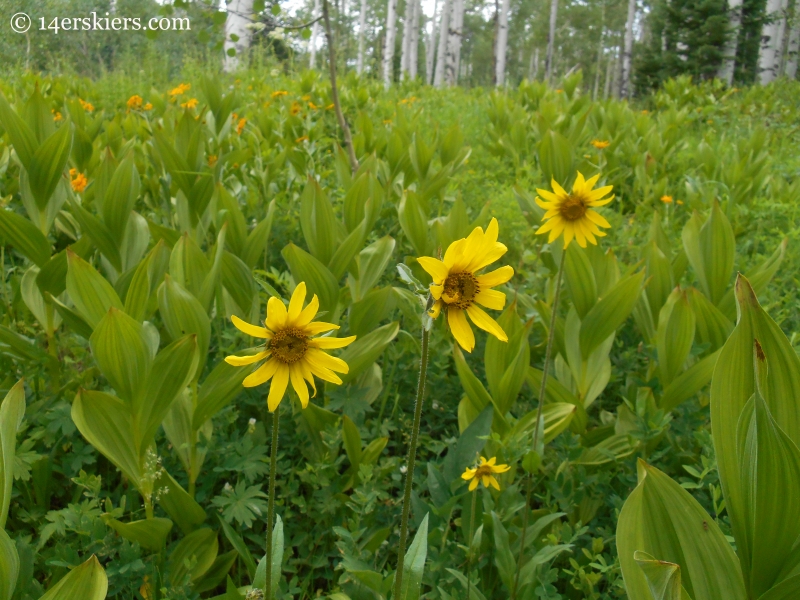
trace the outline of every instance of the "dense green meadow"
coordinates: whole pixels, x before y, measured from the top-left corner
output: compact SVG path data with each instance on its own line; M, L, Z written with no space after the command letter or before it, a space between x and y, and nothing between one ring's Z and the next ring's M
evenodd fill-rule
M292 79L262 70L210 77L189 67L181 80L153 84L142 75L113 73L95 80L20 74L0 84L0 233L3 268L0 290L0 542L0 600L105 598L131 599L254 598L267 584L266 546L272 418L265 402L272 382L248 388L241 384L256 366L230 366L224 358L265 343L234 328L231 314L260 325L271 297L287 303L300 282L319 298L319 318L357 340L332 354L348 363L340 384L319 380L305 410L291 384L280 406L271 585L278 599L528 600L646 598L642 582L676 581L639 550L681 566L677 585L653 598L793 598L795 587L764 596L782 581L796 586L797 501L800 491L796 406L800 384L800 176L800 83L787 81L739 90L678 79L638 103L590 100L579 72L551 87L533 81L506 92L382 84L348 75L340 84L343 112L351 127L357 168L349 162L327 80L311 70ZM487 310L509 337L504 342L474 326L475 348L467 353L456 344L444 314L431 322L424 312L430 278L416 257L437 255L494 217L507 252L491 268L513 266L503 310ZM612 186L615 200L597 211L612 225L593 247L535 235L544 214L535 189L551 190L551 177L569 190L578 172ZM420 331L430 327L427 382L410 504L410 528L402 597L391 594L398 556L402 503L421 354ZM747 502L728 454L738 441L754 457L780 446L783 462L751 488L772 499L738 521ZM482 456L511 466L493 486L470 492L461 475ZM540 412L538 399L560 263L566 251L545 398ZM736 393L754 415L737 428ZM733 591L711 580L715 567L726 574ZM767 357L753 361L753 337ZM775 425L770 443L763 423Z

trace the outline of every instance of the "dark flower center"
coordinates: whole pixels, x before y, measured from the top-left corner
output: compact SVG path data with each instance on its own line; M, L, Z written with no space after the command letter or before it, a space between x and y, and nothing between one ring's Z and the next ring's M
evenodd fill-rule
M465 309L469 307L480 290L478 282L475 276L469 272L462 272L449 274L444 283L443 298L446 303L461 309Z
M586 213L588 209L588 201L583 194L570 194L559 206L560 215L566 220L571 221L576 221L582 218Z
M308 337L296 328L286 328L275 333L268 344L268 348L278 360L286 364L291 364L296 362L304 357L308 348Z

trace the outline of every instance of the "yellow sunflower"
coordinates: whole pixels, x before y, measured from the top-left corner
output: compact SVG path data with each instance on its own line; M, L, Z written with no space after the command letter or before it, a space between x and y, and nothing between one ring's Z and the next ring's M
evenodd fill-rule
M302 281L296 288L290 300L288 310L280 299L271 296L268 302L266 319L263 326L252 325L232 314L232 322L241 331L255 337L267 340L262 351L249 356L227 356L226 362L234 366L250 365L259 361L264 361L262 365L243 380L244 387L255 387L272 379L268 397L268 408L273 413L281 401L290 381L304 408L308 405L309 393L306 383L310 384L316 394L314 376L341 385L342 381L335 373L348 373L349 367L344 361L326 354L324 350L346 347L355 340L355 336L342 338L313 336L340 328L336 325L323 322L312 322L320 307L316 294L305 308L306 286Z
M588 242L597 245L596 236L606 236L598 227L611 228L609 222L592 208L603 206L611 202L615 196L605 197L614 189L611 185L593 189L599 178L599 174L587 180L579 171L571 192L567 193L555 180L551 181L553 192L537 188L537 192L541 197L536 197L536 203L547 211L541 221L548 221L535 232L539 235L550 232L548 242L551 243L563 233L565 250L574 237L580 246L585 248Z
M449 326L456 340L465 351L471 352L475 345L475 337L466 317L468 315L474 324L503 341L508 341L507 336L497 322L477 305L501 311L505 304L505 294L491 288L509 281L515 272L511 266L504 266L485 274L477 273L500 258L508 250L504 244L497 242L499 228L497 220L493 218L485 232L477 226L468 237L457 240L449 246L442 260L431 257L419 257L418 262L433 278L430 290L435 302L429 314L433 318L437 318L442 309L446 311Z
M465 480L470 482L468 490L473 492L478 486L479 482L483 483L484 487L488 488L490 485L499 491L500 487L498 482L494 475L506 472L511 468L507 465L502 464L496 465L496 456L487 461L484 457L480 457L480 461L476 468L467 468L461 477Z

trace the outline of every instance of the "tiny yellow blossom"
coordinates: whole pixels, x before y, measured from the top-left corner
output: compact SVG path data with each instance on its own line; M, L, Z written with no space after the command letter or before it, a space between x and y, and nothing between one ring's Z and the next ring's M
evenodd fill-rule
M679 199L679 200L676 201L676 204L681 205L685 204L684 203L683 201Z
M187 91L191 88L191 84L186 84L182 83L168 92L170 97L174 98L177 96L181 95Z
M187 101L183 103L181 103L181 107L189 109L191 109L197 106L198 105L198 101L196 98L192 98Z
M149 111L153 109L153 105L149 102L143 106L143 110L145 111Z
M53 115L53 120L56 122L60 121L63 119L62 114L54 109L52 109L51 112Z
M334 108L335 107L334 103L330 103L326 107L325 106L326 110L330 110Z
M299 102L295 101L291 104L290 112L293 116L298 114L301 110L301 106Z
M246 124L247 120L246 118L241 118L238 122L236 129L237 135L241 135L242 131L243 131Z
M300 143L305 141L309 141L309 137L305 135L300 137L295 140L295 143Z
M660 199L660 201L666 204L671 204L673 201L673 197L669 195L663 195Z
M498 482L494 475L506 472L511 469L508 465L502 464L496 464L496 456L488 460L481 456L479 464L474 468L467 468L461 477L465 480L470 482L468 490L473 491L477 488L479 483L483 483L484 487L488 488L490 485L499 491L500 487Z
M591 141L591 145L595 148L599 150L602 150L610 146L610 142L606 140L602 140L596 139Z
M127 101L127 106L129 110L137 110L141 109L143 103L143 99L138 95L132 95Z
M207 163L209 167L213 167L216 163L218 159L217 155L213 154L212 154L208 156Z
M288 95L288 92L283 90L280 90L272 92L271 96L273 99L279 97Z
M93 112L95 109L93 105L89 102L82 100L84 99L78 98L79 102L83 109L87 112Z
M309 94L306 94L301 97L302 100L307 102L310 101L311 97Z
M312 102L309 101L307 106L313 110L317 110L319 107Z
M70 183L72 188L75 192L80 193L84 191L88 184L88 180L84 174L78 172L76 169L72 168L69 172L70 176Z

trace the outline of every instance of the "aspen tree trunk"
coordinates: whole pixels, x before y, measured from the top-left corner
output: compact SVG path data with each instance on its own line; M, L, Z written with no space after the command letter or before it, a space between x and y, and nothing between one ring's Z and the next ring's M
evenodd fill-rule
M783 0L781 8L779 23L777 40L776 57L774 69L776 74L776 77L781 75L783 72L785 61L785 54L787 39L787 17L789 10L789 4L790 0Z
M409 54L409 77L413 80L417 78L418 72L418 64L419 58L418 54L419 46L419 31L421 7L421 0L413 0L414 9L413 14L411 36Z
M551 0L548 41L545 65L545 80L549 83L552 78L556 28L558 5L558 0Z
M435 70L434 81L434 87L440 87L444 84L445 67L445 63L447 59L447 49L449 34L449 25L451 5L455 0L444 0L440 21L439 38Z
M388 0L385 44L383 60L383 76L384 84L386 88L390 87L393 79L393 65L395 44L396 32L396 18L397 0Z
M603 44L605 36L605 29L604 25L605 15L605 5L603 6L601 32L598 47L598 51L594 82L592 98L593 100L597 99L599 89L600 75L602 69L603 51Z
M737 49L738 49L738 38L741 25L743 0L728 0L729 28L729 37L725 45L723 52L723 60L718 73L718 77L725 82L728 86L732 85L734 75Z
M510 5L510 0L502 0L499 14L498 25L497 47L496 68L496 86L503 87L505 83L506 60L508 40L508 21Z
M428 85L432 85L434 76L433 70L437 36L437 23L436 19L438 6L438 0L435 0L434 5L434 10L431 22L431 31L428 40L428 44L426 50L426 68L425 75Z
M460 53L462 42L463 21L465 5L463 0L455 0L454 3L456 10L454 17L455 26L454 35L454 53L453 77L450 83L453 86L457 85L460 76L461 68L461 58Z
M633 27L636 11L636 0L628 0L628 10L624 40L624 48L622 58L622 67L620 80L619 95L620 98L628 98L630 95L630 89L632 58L633 38Z
M619 85L621 69L621 60L622 48L618 46L615 50L615 53L613 63L612 86L611 92L616 98L619 90Z
M450 86L454 85L456 81L456 64L457 60L456 55L456 43L458 23L458 13L460 0L451 0L450 3L451 8L449 17L447 41L446 42L446 52L444 64L444 84Z
M358 46L357 67L357 74L362 75L364 68L364 60L365 42L366 24L367 0L361 0L359 20Z
M414 0L406 0L405 15L403 23L403 35L401 45L401 53L400 74L401 80L407 80L410 62L411 35L413 22Z
M312 25L312 30L311 37L309 41L310 57L309 67L312 69L316 67L316 63L317 41L319 33L319 20ZM314 7L312 15L312 19L318 19L320 12L320 0L315 0Z
M777 75L775 68L776 61L778 54L780 21L779 14L783 6L782 0L768 0L766 10L766 14L768 21L762 28L761 43L758 66L759 74L759 81L763 86L774 80Z
M800 7L796 2L795 6L792 25L787 46L786 60L785 64L784 73L789 79L793 80L797 77L798 57L798 52L800 52L800 11Z
M228 6L228 12L225 25L225 39L224 46L225 54L223 66L224 71L231 72L237 69L240 64L240 57L246 52L249 47L252 33L248 26L251 22L251 17L253 10L253 0L232 0ZM230 48L235 50L235 56L227 55ZM233 41L231 36L237 36L237 40Z

